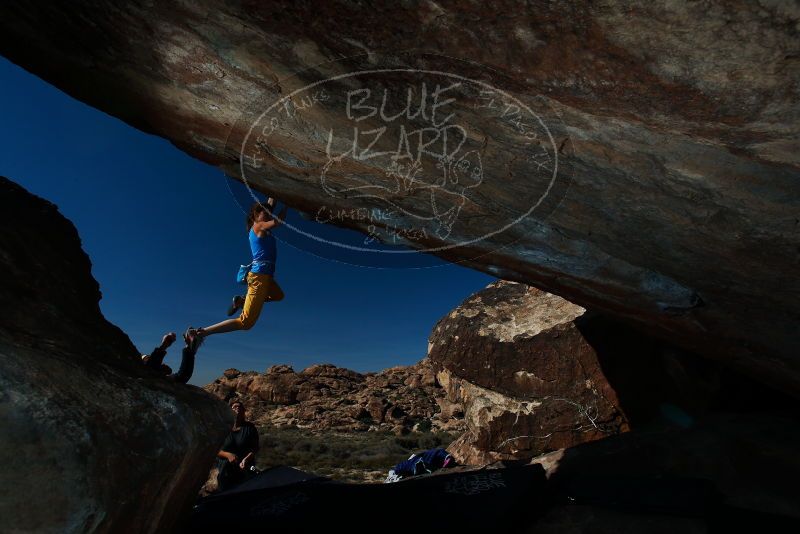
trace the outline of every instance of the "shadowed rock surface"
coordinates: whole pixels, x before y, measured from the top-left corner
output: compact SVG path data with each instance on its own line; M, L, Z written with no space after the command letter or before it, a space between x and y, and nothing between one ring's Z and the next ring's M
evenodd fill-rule
M141 366L139 355L125 334L103 318L98 305L101 295L75 228L52 204L29 193L17 185L0 176L0 344L0 506L3 532L168 532L186 516L209 465L231 422L228 407L200 389L170 383Z
M550 453L533 460L546 468L552 492L569 497L569 505L553 508L526 532L534 533L713 532L742 531L795 532L800 524L800 514L797 507L797 480L800 475L800 462L795 454L799 436L796 417L787 407L777 413L715 414L704 417L684 428L669 426L628 433Z
M400 241L426 249L472 241L470 245L438 251L441 256L504 278L528 283L639 326L680 346L718 359L797 395L800 390L800 352L796 334L800 313L800 279L796 276L800 243L800 143L798 7L790 2L509 2L444 6L435 3L279 2L96 2L5 2L0 9L0 53L80 99L149 132L163 136L187 152L240 178L239 157L242 146L253 161L244 163L249 183L314 216L321 210L394 209L391 220L371 221L359 216L330 221L364 231L369 227L414 229ZM448 178L462 189L431 186L439 167L425 160L423 187L412 187L390 158L331 158L325 144L330 132L338 154L352 141L354 123L345 114L345 91L367 85L377 93L388 91L396 113L408 86L421 88L419 74L385 73L328 84L326 95L301 92L287 100L286 118L264 138L246 136L259 115L275 101L324 78L382 67L448 72L491 85L494 101L466 82L449 105L468 137L459 161L482 172L476 183L457 169ZM403 137L394 126L372 148L379 151L402 147ZM377 131L386 124L373 116L358 123L361 132ZM408 131L424 127L425 115L407 121ZM361 186L380 192L377 196L350 194ZM503 228L529 213L506 230L474 242L489 231ZM527 130L515 117L529 107ZM430 88L443 80L427 74ZM555 189L545 187L553 170ZM421 54L398 53L413 47ZM535 204L549 190L545 203Z

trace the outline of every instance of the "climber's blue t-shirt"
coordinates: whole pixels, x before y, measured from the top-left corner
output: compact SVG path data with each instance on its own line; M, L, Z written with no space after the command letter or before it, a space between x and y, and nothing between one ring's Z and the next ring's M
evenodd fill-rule
M260 273L273 275L274 273L277 252L275 238L268 230L260 239L251 227L249 234L249 239L253 260L253 264L251 268L251 272L256 273Z

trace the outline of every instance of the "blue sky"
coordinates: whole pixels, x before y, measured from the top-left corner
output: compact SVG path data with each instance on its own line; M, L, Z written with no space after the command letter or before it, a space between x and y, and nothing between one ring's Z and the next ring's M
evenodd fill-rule
M189 157L164 140L141 132L74 99L0 57L0 100L4 105L0 129L0 173L59 206L61 212L76 225L104 296L100 305L107 319L121 327L142 352L149 352L165 331L181 332L189 325L204 326L223 319L231 296L242 288L233 281L239 264L249 262L249 248L240 205L241 185L226 178L219 170ZM199 352L192 384L207 384L229 367L262 371L272 365L286 362L299 370L314 363L330 363L364 372L415 363L425 356L428 335L435 322L469 295L495 279L490 276L455 265L426 260L427 268L371 268L325 259L293 246L289 228L281 228L276 276L287 295L285 301L267 305L258 324L252 330L210 337ZM167 363L177 368L180 342L167 355ZM289 221L313 230L315 225L290 212ZM336 231L346 240L349 231L323 228L327 236Z

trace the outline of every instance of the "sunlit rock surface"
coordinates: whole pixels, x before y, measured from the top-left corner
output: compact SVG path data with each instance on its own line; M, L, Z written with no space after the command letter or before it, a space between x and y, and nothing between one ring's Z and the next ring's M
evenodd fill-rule
M615 392L604 374L599 357L575 322L584 315L585 310L559 297L522 284L498 281L470 297L436 324L430 336L428 356L439 370L438 379L447 393L447 399L463 406L467 430L449 449L460 462L472 464L519 458L529 458L542 452L574 445L627 431L628 423Z
M296 373L289 365L274 365L263 373L230 369L212 383L205 386L206 390L226 401L235 397L243 400L247 406L249 419L257 424L298 427L317 432L335 431L342 432L391 431L401 434L416 430L438 430L455 432L464 430L463 411L460 405L448 402L443 389L439 384L430 361L424 359L415 365L394 367L375 373L361 373L327 364L316 364Z

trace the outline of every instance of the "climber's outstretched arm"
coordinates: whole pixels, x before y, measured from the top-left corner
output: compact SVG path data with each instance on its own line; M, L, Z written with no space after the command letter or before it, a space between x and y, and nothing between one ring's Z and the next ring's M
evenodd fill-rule
M276 217L274 216L269 220L261 222L256 222L254 225L254 230L258 233L270 230L280 225L285 219L288 208L288 206L284 205L281 211ZM274 207L275 201L274 197L269 197L266 203L270 210Z

